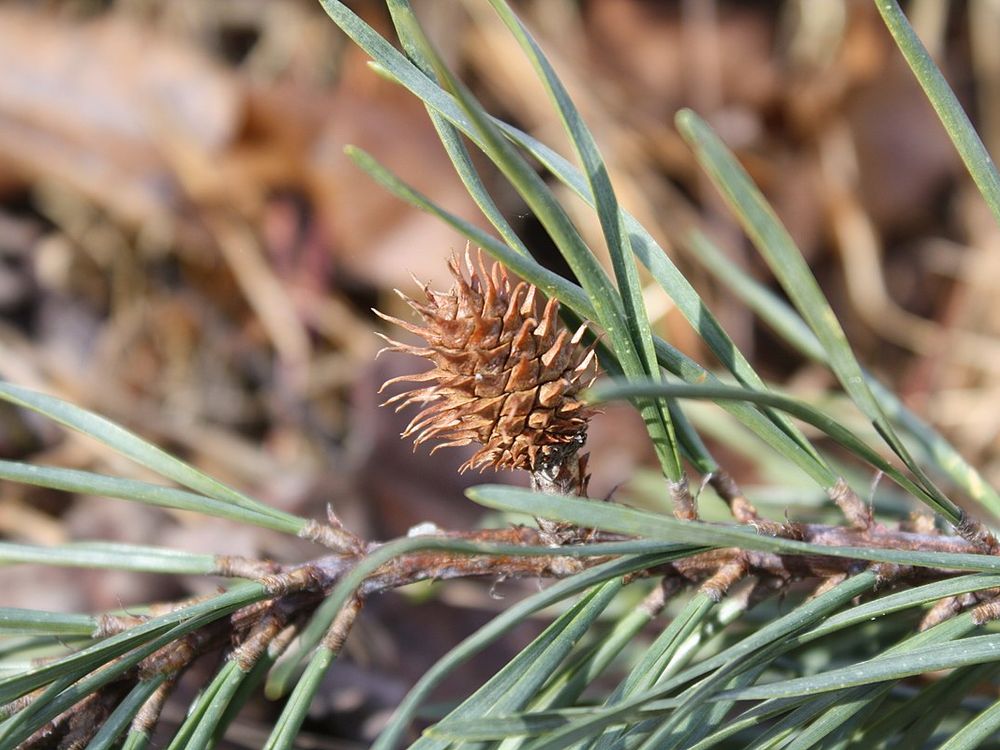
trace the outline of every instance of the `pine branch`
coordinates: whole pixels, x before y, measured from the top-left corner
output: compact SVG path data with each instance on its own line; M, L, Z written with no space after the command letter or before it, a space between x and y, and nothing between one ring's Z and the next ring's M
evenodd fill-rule
M163 687L150 698L141 722L148 733L150 720L176 680L199 658L221 651L246 674L269 652L281 651L343 578L387 543L361 541L334 520L328 527L347 543L344 550L296 566L225 556L216 557L217 574L255 578L271 596L242 608L161 648L36 731L27 741L26 747L40 746L59 737L64 747L88 741L101 725L101 721L128 692L144 681L163 680ZM509 554L474 554L435 550L401 555L377 567L358 587L325 636L324 645L339 651L366 599L421 581L480 578L494 580L563 578L615 557L611 552L628 538L592 531L575 535L588 538L588 544L551 548L549 535L540 529L518 526L512 528L445 532L434 528L434 538L505 549ZM732 585L745 578L754 578L770 593L799 582L808 582L821 592L861 569L874 568L883 587L898 587L951 578L965 571L944 568L887 565L837 556L781 554L718 547L632 574L630 578L659 577L664 588L674 593L695 585L715 602L721 600ZM915 550L970 555L978 549L962 537L891 528L871 522L866 528L852 522L841 526L817 524L781 524L781 535L821 547L863 547L874 550ZM928 615L926 627L971 607L977 624L1000 618L999 590L989 590L945 600ZM102 615L93 637L98 640L128 631L158 615L189 607L202 599L153 604L148 615ZM2 707L0 714L10 716L29 708L42 689ZM760 522L755 517L746 522L753 526ZM658 595L656 609L662 607L662 597Z

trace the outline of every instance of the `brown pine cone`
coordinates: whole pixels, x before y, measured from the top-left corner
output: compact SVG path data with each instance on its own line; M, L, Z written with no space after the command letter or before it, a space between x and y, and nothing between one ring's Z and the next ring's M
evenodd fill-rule
M583 444L591 410L574 396L593 382L597 370L593 348L581 345L585 325L572 334L558 318L558 302L550 299L539 316L541 294L525 281L514 284L498 262L487 272L480 254L476 268L467 250L464 257L468 279L455 256L448 263L456 284L447 292L438 292L422 285L428 302L420 303L396 291L422 317L424 326L413 325L375 311L381 317L423 338L427 346L407 345L382 336L390 345L386 350L405 352L428 358L435 366L427 372L390 379L383 388L397 382L428 383L387 400L399 409L419 403L423 407L403 432L403 437L416 435L415 446L430 440L442 441L433 449L477 443L482 446L461 468L525 469L534 473L554 470Z

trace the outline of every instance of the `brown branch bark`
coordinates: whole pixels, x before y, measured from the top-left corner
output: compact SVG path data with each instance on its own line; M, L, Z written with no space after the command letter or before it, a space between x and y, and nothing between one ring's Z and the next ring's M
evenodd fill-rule
M86 744L100 722L86 721L113 705L136 680L168 674L172 682L200 656L226 648L246 671L276 642L287 643L339 581L378 547L379 543L366 543L333 522L331 535L311 526L310 538L328 542L337 551L301 565L283 566L272 562L220 557L217 561L217 574L239 577L253 576L266 586L272 597L246 607L158 651L121 678L62 714L37 734L33 742L59 735ZM387 562L366 578L328 633L325 642L340 650L366 598L420 581L462 578L562 578L609 558L583 558L554 555L473 555L433 551L407 554ZM683 558L633 576L662 576L662 591L674 592L687 585L700 585L705 593L718 601L737 580L751 576L777 589L799 580L814 580L822 587L871 565L867 561L823 555L793 555L720 548ZM721 483L746 524L818 545L954 553L979 553L981 546L959 536L942 536L923 526L923 532L887 528L865 520L863 512L848 513L851 526L764 523L733 486ZM522 527L490 530L439 532L440 536L477 542L552 549L549 531ZM964 606L976 606L976 622L1000 617L1000 604L982 597L968 597L940 604L929 613L928 620L936 622L959 611ZM881 566L879 576L897 585L944 578L963 572L944 568ZM146 616L104 616L93 637L103 638L146 621ZM152 613L169 612L197 600L154 605ZM4 706L5 713L17 712L30 703L29 697ZM591 532L591 541L615 541L623 538ZM147 721L159 712L153 705L143 714ZM168 687L154 697L161 704Z

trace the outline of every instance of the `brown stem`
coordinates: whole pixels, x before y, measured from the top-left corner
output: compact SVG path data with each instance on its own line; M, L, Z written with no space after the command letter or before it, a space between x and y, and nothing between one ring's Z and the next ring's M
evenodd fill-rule
M530 473L532 490L539 492L585 497L589 478L586 470L588 455L577 455L581 443L574 442L549 450ZM557 547L578 543L587 538L587 532L572 524L541 518L536 518L542 541L546 546Z
M363 605L363 599L359 596L354 596L337 615L324 637L322 642L323 646L333 653L338 655Z
M249 636L235 649L231 656L241 671L248 673L267 650L276 637L284 630L287 623L287 616L280 607L271 607L268 611L252 629Z
M960 520L956 527L957 534L972 544L980 551L990 554L996 554L1000 547L994 534L980 521L963 511Z
M282 566L272 561L265 561L250 559L244 557L227 555L216 555L214 574L225 577L234 577L252 580L258 580L268 575L272 575L280 572Z
M750 558L745 554L736 549L732 559L720 566L715 574L710 577L701 587L701 591L715 602L720 602L730 587L747 575L750 570Z
M18 746L21 750L27 750L56 747L72 750L83 750L110 714L116 704L125 694L129 688L128 684L121 681L115 681L102 690L87 697L71 708L61 714L38 730L23 743Z
M674 509L674 516L681 520L687 520L691 521L698 520L698 515L696 501L690 490L689 484L686 475L682 475L679 480L669 482L669 491Z
M345 543L336 545L336 553L294 567L234 558L220 558L220 571L240 575L257 573L271 596L191 633L148 657L140 666L68 711L43 730L49 737L55 732L67 737L103 706L113 706L128 687L145 676L168 675L172 678L159 689L137 715L132 727L150 731L175 678L202 655L231 647L240 668L248 671L267 650L276 654L293 638L298 625L305 621L342 578L381 544L364 542L338 526L333 537ZM685 585L702 585L702 590L717 600L739 579L753 576L764 591L779 588L795 580L812 579L826 587L871 564L863 560L822 555L791 555L722 548L680 559L629 578L652 574L664 576L662 583L643 604L653 615L671 595ZM608 558L581 558L557 555L499 555L463 554L446 551L425 551L402 555L382 565L366 578L330 628L323 643L337 651L342 646L364 601L370 596L423 580L480 577L496 578L563 578ZM891 529L868 522L855 501L841 498L851 526L808 524L781 525L781 533L816 545L964 553L981 552L982 535L969 538ZM547 531L524 527L440 533L445 538L539 548L553 543ZM961 572L948 569L877 565L880 582L915 582L950 577ZM109 616L101 618L95 637L104 637L147 621L147 617ZM979 623L1000 617L1000 598L977 605L974 616ZM164 603L151 607L153 616L204 599L200 597L181 603ZM761 521L748 503L738 511L744 521L757 525ZM933 610L930 619L942 619L954 611L954 605L941 604ZM31 701L29 696L3 708L12 714ZM589 538L605 540L620 538L588 531ZM327 538L318 531L315 538Z
M757 510L750 501L746 498L733 478L728 472L719 468L708 477L708 482L722 499L727 503L734 518L741 523L748 524L759 520L759 515Z
M871 527L873 522L871 508L863 502L843 479L838 479L834 486L828 492L829 497L840 509L850 524L857 529L865 530Z
M1000 597L996 597L975 607L972 611L972 617L974 622L978 625L982 625L988 622L996 620L1000 620Z
M796 538L791 525L777 523L760 517L756 508L746 497L730 474L723 469L718 469L708 477L708 482L722 499L727 503L734 518L741 523L752 526L761 534L775 537Z
M176 683L176 677L164 681L145 702L131 722L131 731L147 735L151 735L158 721L163 708Z

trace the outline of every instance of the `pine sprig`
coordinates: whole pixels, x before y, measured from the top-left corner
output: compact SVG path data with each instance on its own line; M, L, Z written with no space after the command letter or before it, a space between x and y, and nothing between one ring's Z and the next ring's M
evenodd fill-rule
M422 335L428 346L392 343L435 364L401 400L421 407L409 431L423 439L481 446L471 464L532 472L536 491L487 484L468 492L474 501L539 523L473 531L436 529L397 540L361 540L331 513L326 520L297 518L229 487L109 421L51 396L0 383L0 398L90 436L163 477L157 484L59 468L0 462L3 479L211 515L292 534L317 543L314 559L296 564L97 542L45 547L0 543L0 564L34 563L220 577L227 586L217 595L114 612L67 614L0 608L0 747L147 747L179 679L204 655L221 657L167 747L211 748L259 687L285 703L265 747L292 748L313 699L371 597L423 580L533 578L554 583L510 606L431 668L400 705L374 746L384 750L414 739L410 723L451 671L536 613L559 607L543 631L511 661L412 743L424 749L487 741L507 748L653 748L902 746L977 747L1000 727L995 687L1000 668L1000 558L990 529L937 488L944 475L986 507L997 507L997 495L942 437L912 415L863 370L805 262L763 197L719 138L693 112L680 115L680 129L789 294L794 311L731 271L696 227L684 231L685 243L784 337L829 368L896 457L891 461L840 413L822 410L767 385L651 236L619 205L597 145L541 47L506 2L490 3L534 68L569 136L578 165L486 112L430 46L408 2L388 0L402 53L337 0L320 0L330 17L373 58L374 69L422 100L457 171L499 238L443 210L356 149L351 158L394 193L449 223L504 265L453 268L457 288L412 304L424 325L387 319ZM590 399L629 398L645 417L665 474L661 492L675 502L655 511L586 498L586 468L578 455L593 411L582 399L594 350L616 382L599 386ZM826 524L767 520L705 446L680 404L692 399L713 402L748 426L772 455L799 467L826 492L842 518ZM996 175L974 132L894 2L879 2L880 9L992 207ZM460 133L496 165L537 216L575 273L569 280L540 265L489 196ZM940 512L954 534L927 517L892 519L858 498L832 459L796 425L801 420L841 445L859 464L888 475L902 492ZM729 374L712 373L654 334L643 306L637 260L672 299ZM530 158L595 209L612 264L608 274ZM724 522L707 522L684 482L683 453L731 514ZM567 319L592 321L606 339L588 345L558 319L559 303ZM937 683L920 676L948 670Z

